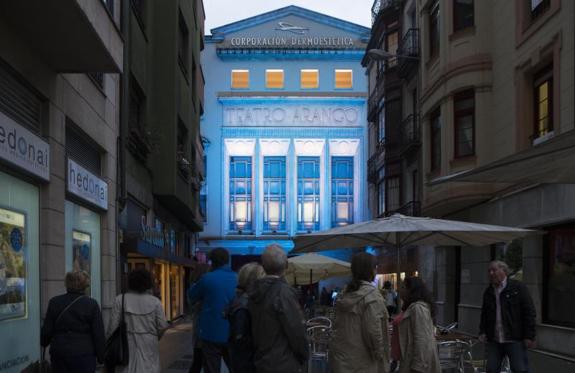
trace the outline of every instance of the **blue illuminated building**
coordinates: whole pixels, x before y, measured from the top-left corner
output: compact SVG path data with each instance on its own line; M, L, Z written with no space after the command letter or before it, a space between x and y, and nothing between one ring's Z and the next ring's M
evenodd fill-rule
M206 180L201 192L205 223L198 247L201 252L216 247L225 247L234 255L259 255L267 244L277 241L288 251L294 246L290 238L296 235L361 221L367 218L367 186L366 175L367 153L367 79L361 63L370 31L364 27L295 6L290 6L210 30L213 35L206 36L202 62L206 81L205 110L201 125L206 157Z

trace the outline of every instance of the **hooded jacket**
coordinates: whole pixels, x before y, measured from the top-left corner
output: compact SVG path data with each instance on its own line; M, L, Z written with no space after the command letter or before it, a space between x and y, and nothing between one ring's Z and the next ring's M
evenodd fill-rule
M288 285L283 278L269 276L258 281L250 294L248 307L252 320L252 335L255 349L254 362L258 373L292 373L303 372L309 354L309 350L304 318L300 307L298 303L296 291Z
M334 373L387 373L389 369L389 352L388 315L383 298L377 289L368 282L362 281L358 290L352 292L346 291L338 298L336 303L334 333L330 347L330 363Z

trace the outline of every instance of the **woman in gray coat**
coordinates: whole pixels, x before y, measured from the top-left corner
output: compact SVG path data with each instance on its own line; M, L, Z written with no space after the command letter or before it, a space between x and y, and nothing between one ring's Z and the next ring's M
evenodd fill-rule
M125 294L124 315L127 327L129 354L129 365L121 367L116 367L116 372L127 373L160 373L159 340L168 325L160 300L151 294L153 282L150 272L144 269L137 269L129 273L128 280L129 291ZM108 330L108 337L116 329L120 322L122 309L122 293L115 298Z
M351 266L353 278L344 291L338 298L336 304L334 333L330 347L330 364L334 373L389 373L389 352L388 315L384 300L380 293L371 283L375 276L375 257L363 252L353 255Z

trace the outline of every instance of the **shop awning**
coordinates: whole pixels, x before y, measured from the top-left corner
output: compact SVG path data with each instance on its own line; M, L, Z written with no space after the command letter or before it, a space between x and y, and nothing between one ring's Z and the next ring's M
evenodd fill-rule
M552 139L520 152L483 166L432 180L428 185L436 185L448 182L470 182L493 183L546 183L575 184L575 138L575 130L571 130L563 134L559 135Z

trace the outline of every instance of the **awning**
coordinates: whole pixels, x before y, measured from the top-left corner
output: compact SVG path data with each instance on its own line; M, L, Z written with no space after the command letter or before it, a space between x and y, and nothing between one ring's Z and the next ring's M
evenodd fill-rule
M436 185L448 182L510 183L546 183L575 184L575 130L571 130L549 140L522 151L486 165L458 173L437 178L430 181L428 185Z

